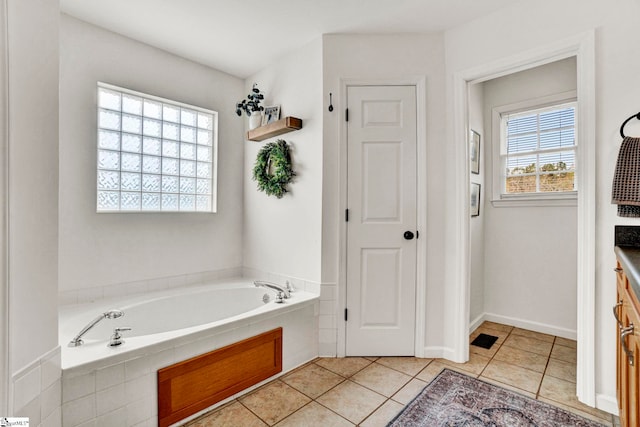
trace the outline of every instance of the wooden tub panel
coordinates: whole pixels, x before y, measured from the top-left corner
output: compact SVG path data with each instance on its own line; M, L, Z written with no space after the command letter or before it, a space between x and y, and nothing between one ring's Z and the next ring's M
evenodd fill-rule
M158 370L158 426L165 427L231 396L282 371L282 327L273 330Z

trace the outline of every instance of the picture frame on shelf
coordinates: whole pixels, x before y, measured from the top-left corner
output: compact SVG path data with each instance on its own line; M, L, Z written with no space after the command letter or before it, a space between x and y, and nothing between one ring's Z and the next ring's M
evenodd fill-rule
M475 174L479 174L480 170L480 147L481 139L480 134L473 130L470 130L470 144L469 148L470 156L470 167L471 173Z
M471 183L470 196L470 209L471 217L476 217L480 215L480 211L481 189L481 185L477 183Z
M262 120L262 126L278 121L280 118L280 105L275 105L277 106L269 106L265 107L264 112L264 114Z

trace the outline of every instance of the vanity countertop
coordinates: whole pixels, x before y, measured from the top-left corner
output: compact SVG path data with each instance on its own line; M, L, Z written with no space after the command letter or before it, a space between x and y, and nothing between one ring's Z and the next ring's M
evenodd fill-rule
M622 267L636 296L640 298L640 247L628 246L615 246L615 252Z
M615 241L615 246L614 250L619 261L627 277L636 296L640 297L640 226L616 226L614 235Z

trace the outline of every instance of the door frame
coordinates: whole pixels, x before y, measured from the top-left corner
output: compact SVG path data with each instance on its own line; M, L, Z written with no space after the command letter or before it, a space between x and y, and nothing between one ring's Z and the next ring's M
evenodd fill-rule
M0 233L0 351L4 356L0 361L0 415L10 414L11 405L10 401L9 372L10 368L9 319L10 305L9 307L8 248L8 176L9 164L8 160L9 140L9 104L8 100L9 92L8 69L8 5L6 0L0 0L0 41L0 182Z
M347 102L347 89L351 86L414 86L416 90L416 153L417 169L416 180L417 230L422 232L423 238L417 238L416 283L416 304L414 350L416 357L424 357L425 349L426 291L426 265L427 183L426 117L426 76L407 76L407 77L388 79L362 79L340 78L340 96L341 104L346 110ZM347 225L344 220L340 220L339 231L339 244L338 287L336 321L337 325L337 357L346 357L346 326L343 315L346 305L347 265L346 261L347 237ZM340 214L347 209L347 123L344 117L345 111L339 111L340 119L340 142L339 157L340 179L339 210Z
M468 93L470 85L569 57L576 57L577 66L578 126L580 141L577 157L581 170L578 176L577 238L577 396L582 403L608 410L610 405L601 399L596 403L595 382L595 256L596 231L594 207L596 203L595 160L596 155L595 106L595 31L589 31L561 41L453 74L453 140L455 144L454 168L455 172L455 212L453 228L458 231L454 243L452 282L451 307L454 311L450 331L454 340L454 361L464 361L468 359L469 346L470 240L469 211L469 156L466 136L468 132Z

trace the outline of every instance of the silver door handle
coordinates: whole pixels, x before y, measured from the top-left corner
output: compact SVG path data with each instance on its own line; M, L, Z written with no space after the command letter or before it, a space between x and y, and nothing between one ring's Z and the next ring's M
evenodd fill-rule
M634 330L634 326L632 322L628 327L621 329L620 334L620 340L624 351L627 356L628 361L629 365L634 366L634 357L633 353L629 348L626 343L625 339L627 335L633 334Z
M621 299L618 303L613 306L613 314L616 321L620 330L621 329L623 328L623 325L619 317L618 313L618 309L622 307L623 303L623 302Z

